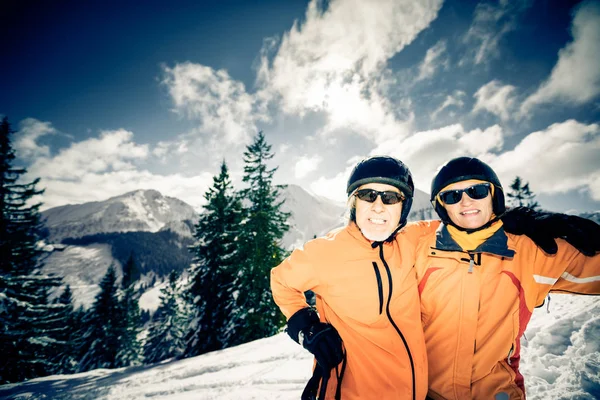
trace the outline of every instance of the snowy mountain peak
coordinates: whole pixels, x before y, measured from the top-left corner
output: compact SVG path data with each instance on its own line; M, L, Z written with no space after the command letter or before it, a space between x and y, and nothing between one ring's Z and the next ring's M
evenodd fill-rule
M44 211L42 214L45 219L45 224L50 233L50 240L56 242L68 237L74 238L101 233L141 231L155 232L182 221L195 221L198 215L190 205L178 199L165 196L155 190L135 190L103 201L57 207Z

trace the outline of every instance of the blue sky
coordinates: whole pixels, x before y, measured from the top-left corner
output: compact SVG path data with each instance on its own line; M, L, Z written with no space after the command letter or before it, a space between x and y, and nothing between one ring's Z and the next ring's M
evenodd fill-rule
M517 174L529 182L543 207L555 210L600 211L600 1L410 1L406 0L356 1L222 1L76 2L9 2L0 31L5 57L0 74L0 115L7 115L17 133L13 138L19 159L28 169L31 177L42 177L45 207L100 200L135 189L150 187L199 207L221 161L226 159L237 187L241 189L242 153L258 130L263 130L275 153L276 182L298 184L316 194L343 201L347 176L358 159L373 154L388 154L403 160L412 170L417 187L426 193L437 168L453 157L467 155L481 158L495 169L506 188Z

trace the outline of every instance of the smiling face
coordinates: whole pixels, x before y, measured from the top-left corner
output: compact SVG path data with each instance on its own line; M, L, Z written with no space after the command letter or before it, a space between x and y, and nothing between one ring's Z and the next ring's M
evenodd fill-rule
M462 193L462 198L457 204L444 204L444 207L449 217L453 223L462 228L469 229L476 229L482 226L491 220L493 215L492 197L489 193L486 197L480 200L476 200L469 197L466 193ZM450 190L463 189L473 185L479 181L468 180L455 183L450 185L443 190L445 191Z
M362 233L366 238L372 241L383 241L389 237L399 224L402 210L402 202L395 204L385 205L382 201L381 196L377 196L376 200L372 203L356 198L356 222ZM379 183L370 183L361 186L357 189L373 189L377 191L393 191L401 194L400 190L393 186Z

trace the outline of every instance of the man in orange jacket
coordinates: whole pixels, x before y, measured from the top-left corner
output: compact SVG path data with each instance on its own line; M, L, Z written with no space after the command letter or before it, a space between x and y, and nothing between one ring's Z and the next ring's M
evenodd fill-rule
M424 399L427 391L427 372L426 353L420 317L420 308L415 271L413 267L417 236L436 228L422 223L423 233L416 227L414 237L399 231L406 223L412 200L414 189L411 173L403 163L390 157L373 157L360 162L352 171L347 187L349 197L350 219L348 225L324 237L310 241L301 249L294 250L290 257L271 271L271 287L274 300L288 319L288 334L316 356L315 373L323 375L319 399L343 399L347 400L370 399ZM307 303L303 293L311 289L316 295L317 314ZM315 398L316 394L305 391L303 398Z
M416 247L420 237L434 233L440 221L412 223L404 227L411 207L414 188L412 177L407 167L399 161L390 157L372 157L358 163L350 175L347 188L350 217L347 226L308 243L271 271L271 286L274 300L288 319L287 331L290 337L310 351L316 358L315 373L302 398L316 399L317 377L322 376L319 399L339 399L343 391L343 399L424 399L427 392L427 364L419 308L419 298L414 264ZM587 241L587 232L581 218L558 225L555 219L549 219L550 226L541 233L534 228L545 225L535 220L538 214L521 211L510 215L511 232L528 235L550 251L555 251L553 238L560 234L584 249L598 249L598 240ZM310 308L303 293L309 289L316 293L316 309ZM335 373L329 378L332 368Z
M505 212L503 189L495 173L488 165L475 158L462 157L450 161L441 169L432 182L431 200L443 223L438 230L422 238L417 249L416 269L419 282L422 317L429 363L429 399L481 399L512 400L525 398L524 380L519 371L520 341L534 308L541 305L550 291L585 294L600 294L600 255L585 255L561 239L557 239L555 254L546 254L528 237L506 233L500 218ZM528 222L536 224L537 230L528 229L528 234L534 238L547 233L539 230L544 224L543 218L536 221L535 215ZM555 222L569 217L562 214L552 214ZM597 232L597 225L588 221L590 225Z

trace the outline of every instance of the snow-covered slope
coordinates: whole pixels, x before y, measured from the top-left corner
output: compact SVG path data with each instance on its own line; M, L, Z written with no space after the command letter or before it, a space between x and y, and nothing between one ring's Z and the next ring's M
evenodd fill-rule
M121 273L121 264L112 257L110 245L106 244L91 244L86 246L66 246L64 250L52 252L45 260L44 267L45 273L63 277L63 282L72 288L74 302L76 307L81 306L87 308L92 304L99 289L98 285L112 263L115 267L119 277Z
M599 224L600 224L600 211L595 211L593 212L585 212L577 214L578 215L582 217L587 218Z
M178 199L165 196L155 190L136 190L122 195L110 198L104 201L92 202L76 205L66 205L46 210L42 214L50 235L48 239L52 242L59 242L65 238L76 238L101 233L140 231L157 232L167 225L171 226L181 221L196 221L198 215L190 205ZM191 232L189 230L185 233L189 236ZM180 223L177 227L181 229Z
M282 209L287 212L291 212L292 215L289 221L290 229L284 237L283 242L284 247L289 249L303 245L306 241L322 235L344 223L344 216L345 208L344 204L338 204L328 199L312 195L298 185L288 185L282 193L285 199Z
M413 203L411 207L411 211L408 218L410 222L410 220L416 220L439 219L433 208L430 201L430 195L418 189L415 189L415 193L413 199Z
M151 398L157 400L196 400L203 399L240 400L260 399L265 400L297 400L310 376L312 361L310 355L282 332L272 337L185 360L164 362L151 366L132 367L113 370L101 369L74 375L45 377L18 384L0 386L0 398L13 400L34 399L57 399L138 400ZM576 400L591 400L600 398L600 297L585 296L553 295L549 314L545 308L535 310L526 335L528 340L522 340L523 354L521 364L529 400L567 399Z

